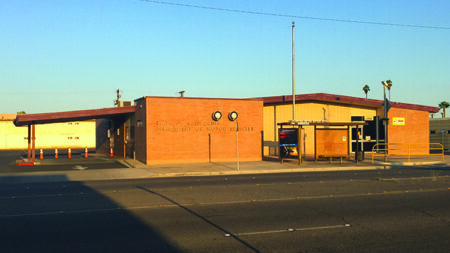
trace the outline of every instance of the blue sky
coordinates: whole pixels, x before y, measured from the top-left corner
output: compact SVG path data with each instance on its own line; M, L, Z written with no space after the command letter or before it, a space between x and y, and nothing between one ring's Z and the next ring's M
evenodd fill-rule
M177 96L177 91L186 90L185 96L240 98L291 94L291 22L295 20L296 94L320 92L365 97L362 86L370 84L369 98L382 99L383 91L380 81L388 79L393 81L391 100L400 102L436 106L442 101L450 101L450 1L446 0L419 1L415 0L375 0L371 1L349 0L289 0L267 1L233 0L167 0L174 3L259 12L323 18L444 27L449 29L431 29L338 22L266 15L258 15L170 5L134 0L61 0L45 1L5 0L0 2L0 85L3 97L0 101L0 113L15 113L22 110L33 113L112 107L116 88L122 90L122 100L132 100L144 96Z

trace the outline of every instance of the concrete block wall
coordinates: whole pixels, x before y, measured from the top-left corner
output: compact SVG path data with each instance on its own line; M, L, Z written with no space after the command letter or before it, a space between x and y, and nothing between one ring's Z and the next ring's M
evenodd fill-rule
M430 133L429 137L430 139L430 143L439 143L443 145L445 149L450 149L450 118L435 118L429 120L430 128Z

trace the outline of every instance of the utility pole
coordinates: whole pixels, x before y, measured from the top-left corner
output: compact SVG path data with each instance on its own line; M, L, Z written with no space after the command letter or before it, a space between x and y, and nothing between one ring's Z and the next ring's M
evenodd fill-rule
M120 107L120 100L119 100L121 96L120 94L120 90L118 88L116 91L117 93L117 97L115 101L114 99L114 105L117 105L117 107Z
M386 150L384 152L384 161L387 162L388 143L387 128L388 123L387 116L387 110L388 102L386 96L386 88L388 85L385 81L380 82L382 83L384 91L384 112L384 118L383 122L384 126L385 144L385 148Z
M295 42L294 36L295 34L295 23L293 20L292 25L292 100L293 104L292 111L292 121L295 122Z

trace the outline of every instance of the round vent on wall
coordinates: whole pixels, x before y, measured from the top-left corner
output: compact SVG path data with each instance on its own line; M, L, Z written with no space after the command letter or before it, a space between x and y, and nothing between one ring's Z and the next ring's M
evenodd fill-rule
M228 114L228 119L231 121L235 121L238 117L238 113L235 111L233 111Z
M219 111L215 111L212 115L212 119L215 121L217 121L221 119L222 117L222 113Z

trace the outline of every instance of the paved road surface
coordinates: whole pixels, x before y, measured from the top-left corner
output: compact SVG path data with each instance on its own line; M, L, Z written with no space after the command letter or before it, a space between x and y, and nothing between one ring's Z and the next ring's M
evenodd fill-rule
M449 171L445 169L436 171L410 169L384 172L374 171L355 171L342 174L334 172L211 177L98 181L80 182L16 184L0 186L0 238L1 252L444 252L450 248L448 237L450 216Z

